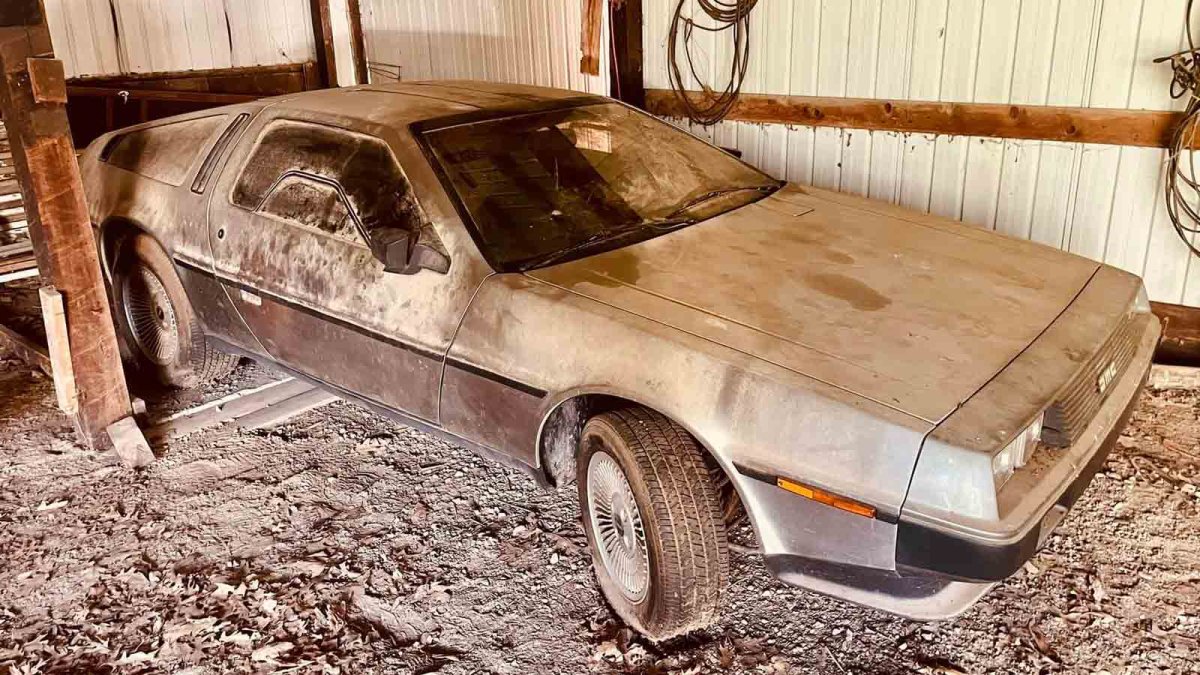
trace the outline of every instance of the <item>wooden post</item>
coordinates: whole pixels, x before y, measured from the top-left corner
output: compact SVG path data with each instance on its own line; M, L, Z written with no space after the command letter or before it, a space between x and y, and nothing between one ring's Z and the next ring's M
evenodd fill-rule
M338 82L335 51L329 0L310 0L310 4L314 37L314 43L321 82L324 87L338 87Z
M365 49L365 43L362 22L360 0L347 0L347 6L350 31L352 53L357 84L365 84L369 82L369 77Z
M7 128L17 177L22 191L34 252L42 278L60 292L64 303L70 358L76 384L78 411L73 420L82 442L93 449L107 444L105 428L132 413L78 166L69 131L65 107L66 91L62 62L52 59L52 45L40 0L3 0L0 16L0 106Z
M612 0L611 37L614 53L610 65L610 96L641 109L646 107L646 97L643 72L643 0Z
M581 55L580 72L589 75L598 76L600 72L600 54L604 4L603 0L582 0Z

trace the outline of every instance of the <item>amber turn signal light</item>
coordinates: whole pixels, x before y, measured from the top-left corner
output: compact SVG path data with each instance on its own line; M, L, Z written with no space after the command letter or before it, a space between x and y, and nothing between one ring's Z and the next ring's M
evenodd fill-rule
M823 504L865 517L874 518L876 514L875 507L864 504L780 477L776 481L777 486L790 492Z

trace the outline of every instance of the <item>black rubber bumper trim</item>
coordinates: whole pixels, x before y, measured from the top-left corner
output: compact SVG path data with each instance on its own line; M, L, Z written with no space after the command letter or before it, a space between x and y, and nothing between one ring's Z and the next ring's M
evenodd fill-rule
M1001 581L1009 577L1037 552L1043 526L1040 521L1018 540L1005 544L992 544L906 521L902 514L897 527L896 559L897 569L903 573L936 574L957 580L977 583ZM1140 387L1100 447L1074 481L1063 492L1055 504L1070 509L1084 492L1097 472L1101 469L1124 428L1140 396Z

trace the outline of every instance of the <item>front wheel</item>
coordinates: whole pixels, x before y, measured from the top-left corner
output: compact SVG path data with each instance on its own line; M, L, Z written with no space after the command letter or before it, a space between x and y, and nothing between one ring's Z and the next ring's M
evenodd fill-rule
M118 329L125 344L130 368L139 378L159 386L185 388L228 374L238 364L238 357L220 352L208 345L201 327L170 259L158 244L149 235L137 234L128 239L121 248L113 272L113 301Z
M579 493L584 522L601 591L617 613L629 625L656 642L710 625L717 619L728 581L728 548L719 491L712 478L705 452L685 430L661 415L643 408L629 408L597 415L584 425L577 465Z

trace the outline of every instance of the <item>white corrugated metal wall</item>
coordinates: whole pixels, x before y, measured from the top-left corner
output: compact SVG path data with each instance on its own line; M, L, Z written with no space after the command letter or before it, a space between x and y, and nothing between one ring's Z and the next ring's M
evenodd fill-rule
M579 73L582 8L580 0L362 0L361 7L367 56L373 80L474 79L550 86L603 94L608 94L609 51L603 50L599 77ZM609 45L606 15L601 45Z
M1166 110L1179 107L1169 96L1170 69L1151 60L1183 48L1183 0L761 0L752 19L752 56L744 92L759 93ZM1200 260L1188 253L1168 222L1160 189L1166 152L1159 149L880 132L729 122L695 132L745 152L745 158L781 178L862 194L1043 242L1108 262L1144 276L1153 300L1200 306ZM675 0L645 0L646 87L667 89L666 38ZM728 37L697 33L694 50L698 71L711 79L729 59ZM690 0L685 11L708 23Z
M94 75L218 68L302 62L315 59L309 0L44 0L56 54L64 62L68 76Z

